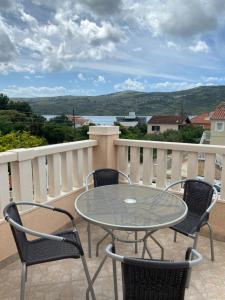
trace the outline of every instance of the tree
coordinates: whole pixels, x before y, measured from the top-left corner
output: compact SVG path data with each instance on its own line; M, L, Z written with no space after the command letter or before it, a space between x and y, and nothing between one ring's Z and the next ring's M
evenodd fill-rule
M8 104L7 109L11 110L15 110L20 112L31 113L32 111L29 103L22 101L13 101L11 100Z
M66 115L59 115L61 116L57 116L49 121L51 123L56 123L62 125L72 126L73 124L68 118Z
M31 135L29 132L24 132L26 131L21 132L17 131L19 132L11 132L5 135L0 137L0 152L6 151L11 149L22 148L27 148L39 146L44 145L46 144L46 140L43 138Z
M0 96L0 110L8 109L7 108L9 100L9 98L7 97L8 96L1 93Z

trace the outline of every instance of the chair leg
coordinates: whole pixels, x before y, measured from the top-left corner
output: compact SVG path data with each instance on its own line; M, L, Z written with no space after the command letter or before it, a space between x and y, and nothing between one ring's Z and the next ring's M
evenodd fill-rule
M213 238L213 234L211 226L207 221L206 225L207 224L209 230L210 236L210 241L211 255L211 260L214 261L215 260L214 253L214 249Z
M103 238L99 241L98 242L96 246L96 255L98 258L99 252L99 247L102 242L111 234L109 233L107 233L107 234L103 236Z
M97 300L96 299L92 283L88 269L85 257L83 256L85 255L81 256L81 258L82 262L86 277L90 291L91 295L93 300Z
M198 237L198 233L196 233L196 235L194 239L193 248L196 249L197 249Z
M91 225L89 222L87 226L88 238L88 257L91 258L91 251L92 253L91 246Z
M114 290L115 300L118 300L118 293L117 278L117 273L116 260L113 259L112 262L113 272L113 276ZM113 244L113 247L112 252L114 253L116 252L115 248L115 244Z
M189 288L191 276L191 267L188 272L186 286L186 288ZM198 233L196 233L196 235L194 239L193 248L193 249L197 249L198 237Z
M177 238L177 233L178 232L174 231L174 240L172 241L176 242Z
M27 274L27 267L25 263L22 263L21 276L21 283L20 296L20 300L24 300L25 298L25 286Z
M135 253L138 253L138 244L139 243L135 242ZM138 238L138 234L136 230L135 232L135 238L136 242Z

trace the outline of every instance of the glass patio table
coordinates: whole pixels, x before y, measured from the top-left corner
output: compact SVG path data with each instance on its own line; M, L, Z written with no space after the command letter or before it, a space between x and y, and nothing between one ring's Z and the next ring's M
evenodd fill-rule
M133 231L144 231L155 230L171 226L176 224L183 220L187 213L187 207L185 202L179 197L173 194L154 188L139 185L121 184L97 187L87 191L78 196L75 202L75 208L79 215L87 221L100 226L106 229L112 230Z
M105 230L111 235L113 244L115 247L115 241L127 242L132 243L143 242L144 244L142 255L143 258L146 249L151 258L151 255L146 242L148 237L152 238L162 250L163 248L157 240L151 235L156 231L160 229L172 226L180 222L185 218L188 209L186 203L179 197L171 193L154 188L138 185L120 184L97 187L83 193L78 196L75 202L75 208L79 215L87 221L99 226ZM144 231L145 235L140 239L129 240L124 240L120 238L115 234L115 230L124 231ZM118 299L116 272L116 265L113 259L115 299ZM107 257L106 254L92 279L93 284Z

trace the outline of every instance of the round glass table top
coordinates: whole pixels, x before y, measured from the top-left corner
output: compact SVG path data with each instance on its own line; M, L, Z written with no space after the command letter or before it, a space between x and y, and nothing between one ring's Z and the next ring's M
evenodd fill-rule
M124 184L117 184L98 187L85 192L78 196L75 202L75 208L79 215L81 216L89 222L111 229L126 230L147 230L168 227L178 223L184 219L187 213L187 208L186 204L182 199L175 195L158 189L144 186Z

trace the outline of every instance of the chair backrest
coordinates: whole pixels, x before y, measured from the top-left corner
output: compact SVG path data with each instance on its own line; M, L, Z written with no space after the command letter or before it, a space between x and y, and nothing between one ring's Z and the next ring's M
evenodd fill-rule
M113 169L108 169L109 168L105 169L99 169L94 171L93 175L94 183L94 187L97 187L107 185L118 184L119 178L119 173L118 171Z
M186 180L184 186L184 190L183 199L186 203L188 207L188 211L196 214L200 216L205 212L210 205L212 201L214 191L213 186L206 182L198 180Z
M27 238L25 233L17 229L11 224L10 225L14 238L17 248L21 261L24 262L25 260L26 254L26 250L28 242ZM23 226L17 207L17 205L13 202L12 202L5 207L3 212L4 216L6 219L6 221L8 217L18 224L22 226Z
M122 263L123 296L123 300L138 300L142 299L161 300L180 300L184 299L185 289L187 278L189 266L188 262L179 262L159 261L130 258L125 257Z

